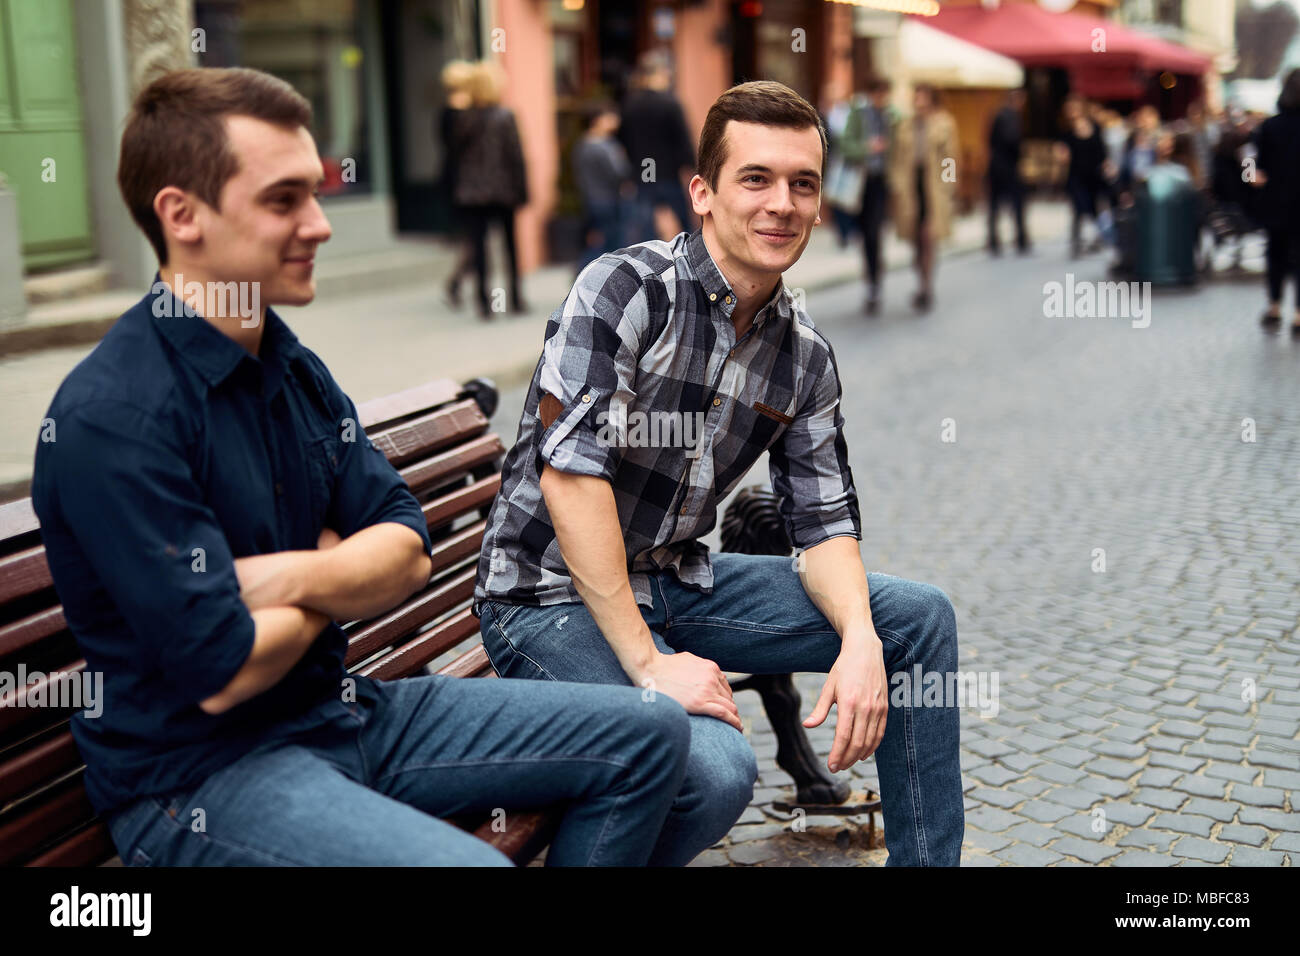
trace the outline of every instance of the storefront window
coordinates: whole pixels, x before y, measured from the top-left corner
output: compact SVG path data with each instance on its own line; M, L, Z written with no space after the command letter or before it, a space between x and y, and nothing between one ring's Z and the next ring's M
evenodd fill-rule
M262 70L284 79L310 101L313 111L313 133L325 170L322 195L369 193L373 179L365 105L364 54L360 39L359 0L195 0L195 26L203 29L206 49L198 54L202 66L243 66Z

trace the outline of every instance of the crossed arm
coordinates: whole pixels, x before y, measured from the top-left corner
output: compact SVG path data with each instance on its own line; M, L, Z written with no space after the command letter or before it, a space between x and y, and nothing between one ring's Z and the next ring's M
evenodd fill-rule
M255 623L254 645L247 659L226 687L198 705L207 713L218 714L273 687L292 669L331 620L364 619L393 607L428 581L432 566L419 535L404 525L384 521L361 530L344 540L328 528L321 534L316 550L286 551L234 559L242 599Z

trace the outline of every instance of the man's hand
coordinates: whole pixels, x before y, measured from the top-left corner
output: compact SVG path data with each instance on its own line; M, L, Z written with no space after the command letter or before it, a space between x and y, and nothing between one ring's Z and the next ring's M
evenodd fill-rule
M873 635L869 638L845 640L842 650L829 674L813 712L803 723L805 727L816 727L824 721L833 702L837 709L836 731L827 766L833 772L846 768L874 753L883 738L888 710L888 694L882 642Z
M706 715L725 721L743 732L743 726L728 682L715 662L685 652L670 654L659 654L636 676L642 686L666 695L679 702L688 713Z

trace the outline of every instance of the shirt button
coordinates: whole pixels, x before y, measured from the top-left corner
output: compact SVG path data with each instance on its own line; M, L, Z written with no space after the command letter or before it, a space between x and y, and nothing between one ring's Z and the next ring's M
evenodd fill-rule
M688 510L686 505L683 505L678 513L681 515L686 515Z
M281 482L276 482L274 487L276 495L283 495L283 486Z
M592 400L590 394L585 394L581 397L583 402L588 403Z
M721 402L721 398L715 397L713 401L713 404L715 407L720 406Z
M732 297L729 295L724 298L725 303L730 304L732 301Z
M716 301L717 296L716 293L710 293L709 296L710 301Z

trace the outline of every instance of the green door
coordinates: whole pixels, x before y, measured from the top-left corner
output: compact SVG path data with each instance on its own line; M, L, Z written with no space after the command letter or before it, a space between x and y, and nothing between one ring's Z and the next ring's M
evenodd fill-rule
M93 258L93 253L87 195L87 173L72 16L72 0L0 0L0 171L17 197L24 266L29 271Z

